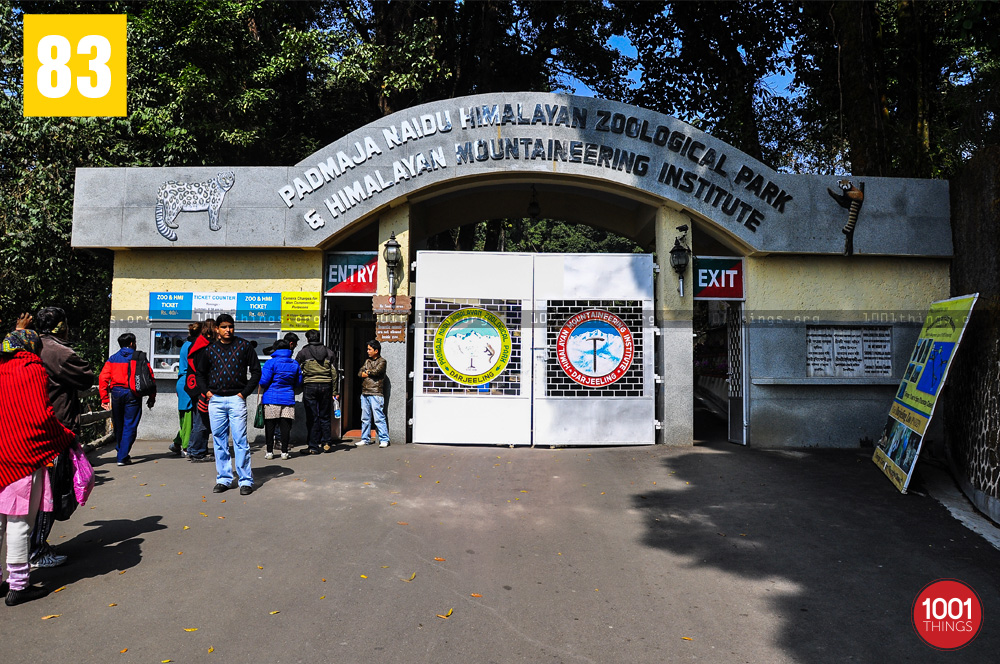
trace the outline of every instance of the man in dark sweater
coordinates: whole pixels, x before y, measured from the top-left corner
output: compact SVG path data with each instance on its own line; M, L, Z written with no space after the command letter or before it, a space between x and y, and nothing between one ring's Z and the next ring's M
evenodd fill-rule
M208 410L213 434L217 479L213 492L220 493L232 488L234 476L233 466L228 447L228 437L232 435L235 460L235 469L242 496L253 493L253 479L247 433L247 408L245 400L256 388L261 378L261 366L255 350L249 341L235 335L235 322L232 316L222 313L216 318L218 339L203 350L195 361L199 381L207 385Z

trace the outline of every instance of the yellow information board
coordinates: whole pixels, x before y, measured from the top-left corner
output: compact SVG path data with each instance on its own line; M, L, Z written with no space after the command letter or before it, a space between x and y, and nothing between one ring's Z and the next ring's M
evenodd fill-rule
M932 303L912 353L903 374L902 380L892 404L886 426L874 454L873 460L901 492L905 493L910 482L923 439L951 364L963 335L973 307L978 297L978 293Z
M305 292L281 292L281 329L293 331L305 331L311 329L319 329L321 308L321 296L319 292L309 291Z

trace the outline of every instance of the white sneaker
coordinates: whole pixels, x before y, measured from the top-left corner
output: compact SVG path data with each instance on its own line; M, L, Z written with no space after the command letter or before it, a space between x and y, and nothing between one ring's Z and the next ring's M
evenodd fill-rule
M30 562L30 568L52 568L64 564L68 558L64 555L59 555L49 550L48 552L36 559Z
M274 454L271 452L266 452L264 456L264 457L266 460L270 460L274 458Z
M355 443L356 448L357 447L365 446L371 444L370 441L366 441L363 439L359 440Z
M385 442L380 442L379 445L380 448L384 448L389 447L390 443L387 441L383 441Z
M281 453L281 459L286 460L290 458L290 457L289 453Z

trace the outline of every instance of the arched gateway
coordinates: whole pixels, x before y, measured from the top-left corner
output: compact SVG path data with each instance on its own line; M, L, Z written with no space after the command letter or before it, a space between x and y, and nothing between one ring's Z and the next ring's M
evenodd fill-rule
M593 98L525 92L488 94L433 102L386 117L350 133L291 167L110 168L77 170L72 245L115 250L112 337L131 329L150 353L158 378L171 379L185 323L217 310L236 312L239 334L265 342L289 330L321 329L345 371L345 427L354 427L355 371L368 334L379 334L390 369L387 408L393 441L465 442L516 419L526 431L482 437L487 443L580 444L692 443L695 374L691 321L703 298L729 302L706 311L729 336L727 370L733 439L758 445L855 445L860 437L877 438L928 301L948 296L951 241L947 182L875 178L851 182L834 177L779 173L683 122L645 109ZM443 230L480 219L525 216L530 204L544 216L600 226L633 239L653 255L585 256L424 253L427 238ZM170 437L176 425L167 403L143 419L142 437ZM391 236L398 241L403 258L393 278L396 297L392 305L383 250ZM680 275L670 268L670 250L683 237L696 258ZM504 404L523 399L516 413Z

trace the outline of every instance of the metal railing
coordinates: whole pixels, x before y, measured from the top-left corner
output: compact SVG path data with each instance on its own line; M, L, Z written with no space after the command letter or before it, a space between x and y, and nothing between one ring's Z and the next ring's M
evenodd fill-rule
M98 396L98 387L94 386L78 394L81 406L80 427L80 441L86 451L98 449L109 442L113 437L111 418L111 411L102 409L99 400L94 398Z

